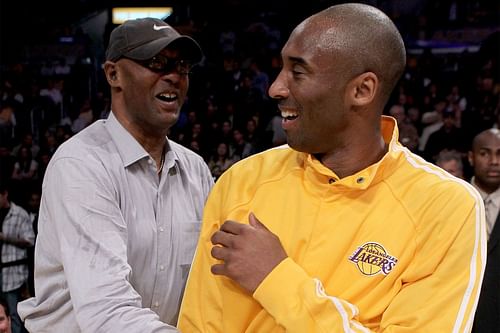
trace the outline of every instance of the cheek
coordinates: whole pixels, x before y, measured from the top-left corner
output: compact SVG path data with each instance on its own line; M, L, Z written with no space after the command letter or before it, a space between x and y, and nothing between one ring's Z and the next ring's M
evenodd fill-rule
M317 94L310 102L309 108L310 112L310 118L316 121L320 121L322 123L318 123L318 126L322 126L337 122L341 116L342 111L342 102L339 98L332 94Z
M183 77L181 77L179 81L179 86L180 92L182 96L180 97L184 98L187 94L189 89L189 77L187 76Z
M122 73L124 77L122 81L124 90L129 92L131 94L138 95L142 95L146 91L152 89L156 80L152 73L147 72L146 70L142 71L128 71L124 70Z

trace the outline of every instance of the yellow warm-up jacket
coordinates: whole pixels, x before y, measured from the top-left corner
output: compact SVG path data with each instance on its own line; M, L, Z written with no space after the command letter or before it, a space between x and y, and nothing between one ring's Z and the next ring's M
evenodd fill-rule
M486 240L483 204L479 195L469 184L456 178L412 153L397 142L398 131L394 119L383 116L382 130L385 141L389 144L388 152L379 162L351 176L340 179L311 155L295 151L285 145L250 157L234 165L218 180L209 197L205 210L199 242L183 300L178 325L181 332L226 333L253 332L257 333L280 332L312 333L317 332L407 332L415 333L466 332L470 330L482 280L486 258ZM212 246L210 238L226 219L247 223L249 212L253 212L259 220L278 236L288 256L262 282L252 296L227 277L212 275L210 267L218 262L210 254Z

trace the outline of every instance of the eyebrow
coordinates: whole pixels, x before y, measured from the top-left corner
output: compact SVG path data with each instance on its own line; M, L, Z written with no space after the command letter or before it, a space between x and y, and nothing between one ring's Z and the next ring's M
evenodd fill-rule
M287 58L292 62L300 64L307 65L306 61L302 58L300 57L288 56Z
M500 148L498 147L482 146L481 146L476 149L479 151L496 152L500 151Z

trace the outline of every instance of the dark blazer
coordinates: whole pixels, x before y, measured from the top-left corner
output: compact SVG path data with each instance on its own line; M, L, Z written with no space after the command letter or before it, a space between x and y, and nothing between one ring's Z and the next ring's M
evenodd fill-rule
M488 242L487 261L478 307L476 313L472 332L477 333L500 333L500 215L499 213Z

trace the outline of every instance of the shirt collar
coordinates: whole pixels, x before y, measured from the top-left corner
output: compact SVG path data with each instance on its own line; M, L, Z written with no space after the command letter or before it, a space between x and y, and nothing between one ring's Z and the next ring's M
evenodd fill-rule
M145 150L129 132L121 125L112 112L110 112L105 125L111 137L118 149L119 154L124 162L124 166L127 167L132 164L141 159L148 156L148 154Z
M146 150L142 146L122 125L116 118L111 111L105 123L105 126L118 149L119 154L124 162L124 166L127 167L142 159L150 156ZM172 167L179 158L177 153L173 149L168 139L167 138L166 156L165 154L164 168L168 169Z
M492 200L494 202L495 206L499 207L500 205L500 187L495 191L489 194L484 191L478 186L476 182L476 178L473 176L471 179L471 184L477 189L481 196L483 200L487 199L488 198Z
M322 182L331 184L334 183L351 188L362 189L366 189L372 184L384 179L387 172L391 172L390 166L395 164L389 162L397 159L401 154L402 147L398 142L398 137L399 133L396 121L393 117L385 116L381 116L381 130L384 141L388 147L388 151L379 161L352 175L340 179L333 171L329 169L313 156L309 154L304 153L305 164L306 168L310 168L311 173L309 175Z

